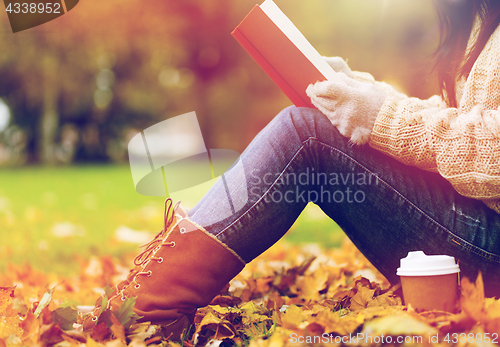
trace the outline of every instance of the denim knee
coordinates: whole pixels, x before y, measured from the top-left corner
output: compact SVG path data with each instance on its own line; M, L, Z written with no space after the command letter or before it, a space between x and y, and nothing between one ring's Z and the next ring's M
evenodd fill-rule
M272 122L278 122L284 127L294 127L302 142L310 138L317 138L326 133L327 137L331 138L333 132L334 137L341 136L325 115L316 109L303 107L289 106L281 111Z

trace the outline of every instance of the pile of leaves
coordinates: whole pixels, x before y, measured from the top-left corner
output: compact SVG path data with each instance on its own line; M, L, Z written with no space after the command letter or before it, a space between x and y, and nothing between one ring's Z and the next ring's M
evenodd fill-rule
M313 245L299 247L280 243L249 264L208 306L198 310L194 324L181 341L174 342L164 335L160 326L136 322L137 316L133 311L134 298L129 299L116 311L103 311L95 328L84 332L76 322L85 305L91 305L100 295L105 302L110 294L109 283L115 283L126 276L128 270L120 261L110 257L94 258L82 262L80 273L67 278L35 271L30 267L10 264L6 272L0 275L0 346L165 346L236 346L339 345L447 345L487 345L500 341L500 300L485 299L481 275L474 284L463 278L461 285L462 294L457 313L434 311L417 312L410 306L403 306L400 286L391 286L350 243L346 242L342 248L324 251Z

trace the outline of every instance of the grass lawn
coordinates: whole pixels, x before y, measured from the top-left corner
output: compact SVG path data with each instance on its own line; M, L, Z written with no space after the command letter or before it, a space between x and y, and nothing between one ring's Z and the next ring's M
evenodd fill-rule
M27 263L37 269L64 274L73 273L78 270L80 261L94 255L100 256L110 254L117 257L135 252L138 245L117 240L116 232L119 228L151 232L151 237L162 228L163 197L149 197L140 195L135 191L129 167L125 165L94 165L90 166L42 167L36 166L0 169L0 260L0 271L4 270L8 262ZM344 235L337 225L326 216L316 205L310 204L304 211L291 230L285 237L286 242L297 243L318 243L325 247L334 247L339 245Z

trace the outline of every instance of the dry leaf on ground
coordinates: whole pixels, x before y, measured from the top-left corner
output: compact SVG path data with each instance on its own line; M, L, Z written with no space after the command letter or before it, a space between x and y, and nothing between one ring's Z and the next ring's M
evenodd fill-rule
M238 345L256 347L267 346L347 344L381 345L381 336L405 338L423 338L423 345L479 345L479 338L489 338L489 342L500 342L500 300L485 298L481 276L473 283L466 279L462 280L461 311L455 314L435 311L419 312L403 305L399 286L392 287L349 242L341 248L310 253L310 248L279 244L249 264L209 306L198 310L194 327L183 342L183 346L205 345L218 346ZM72 329L77 317L76 305L92 305L95 299L106 292L104 287L108 281L115 283L127 275L127 271L121 266L122 262L109 257L93 258L81 263L81 272L71 277L61 278L53 274L37 272L27 265L11 265L0 275L0 347L29 345L50 346L117 346L178 345L161 336L161 327L145 323L136 324L133 309L134 299L129 299L118 312L103 311L93 331L82 333ZM469 337L463 343L458 339L462 336Z

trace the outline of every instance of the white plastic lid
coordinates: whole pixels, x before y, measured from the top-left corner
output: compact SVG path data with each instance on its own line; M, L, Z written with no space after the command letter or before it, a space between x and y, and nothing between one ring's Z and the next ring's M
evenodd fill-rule
M400 266L397 270L397 276L431 276L451 274L460 272L459 266L455 262L454 257L443 255L427 255L421 251L414 251L408 253L407 257L400 260Z

